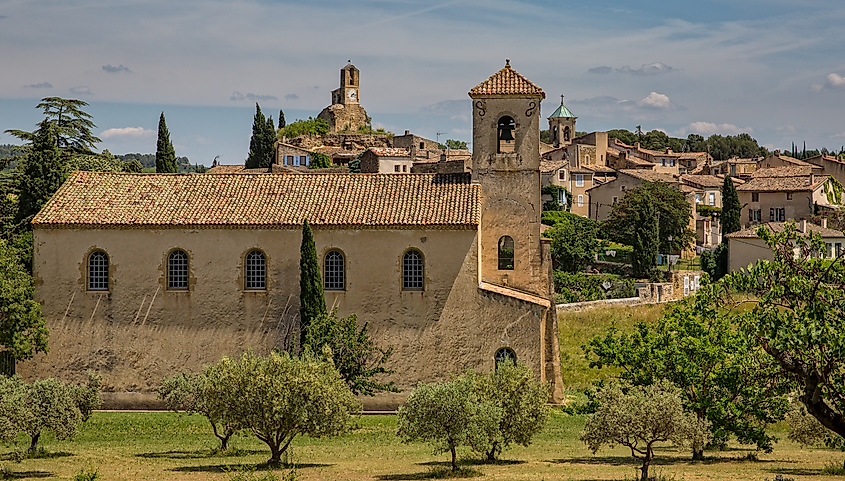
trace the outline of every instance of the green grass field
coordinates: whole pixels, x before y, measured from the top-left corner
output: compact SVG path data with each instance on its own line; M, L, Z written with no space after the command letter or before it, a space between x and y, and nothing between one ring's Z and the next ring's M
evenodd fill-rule
M82 470L99 470L101 480L229 480L228 470L236 470L240 467L254 468L269 459L267 447L251 437L236 437L232 443L234 454L222 456L214 452L216 441L201 416L181 416L171 413L130 413L96 412L74 441L58 442L47 435L44 446L49 456L17 462L10 460L14 445L1 450L0 462L8 472L7 479L71 479ZM299 438L293 443L292 459L302 480L403 480L426 479L448 464L448 455L434 455L428 446L421 444L402 444L395 435L396 416L379 415L358 417L355 429L347 435L327 439ZM585 419L581 416L568 416L557 411L543 432L531 446L514 448L504 453L503 460L497 464L483 464L468 450L461 450L463 465L483 475L484 479L513 480L619 480L634 478L636 464L627 451L621 448L601 450L595 457L577 438ZM841 465L845 453L821 449L805 449L782 439L772 454L759 453L757 461L744 460L751 450L738 447L725 451L707 453L708 460L692 463L687 452L668 448L660 449L652 472L682 480L763 480L781 474L804 481L838 479L822 473L826 462ZM281 476L286 470L276 470ZM777 431L781 438L786 432Z

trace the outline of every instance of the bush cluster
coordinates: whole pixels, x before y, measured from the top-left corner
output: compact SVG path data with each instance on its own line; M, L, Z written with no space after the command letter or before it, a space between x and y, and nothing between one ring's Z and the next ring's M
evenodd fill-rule
M557 303L567 303L635 297L634 281L614 274L601 274L569 273L557 270L554 274L554 281ZM606 281L611 283L610 289L606 289L602 286Z

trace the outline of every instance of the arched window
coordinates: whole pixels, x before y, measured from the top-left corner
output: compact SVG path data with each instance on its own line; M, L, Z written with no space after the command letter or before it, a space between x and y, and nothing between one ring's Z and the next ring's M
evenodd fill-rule
M343 255L340 251L332 250L327 253L324 259L324 288L327 290L341 290L345 289L345 260Z
M559 143L558 134L559 134L557 125L554 125L552 129L551 136L551 140L550 138L552 144L557 144Z
M181 250L176 250L171 252L168 258L168 289L177 290L188 290L189 267L187 254Z
M495 363L495 368L497 371L502 363L510 363L515 364L517 360L516 355L512 348L504 347L499 349L495 353L494 357Z
M563 133L563 140L565 141L569 141L570 139L570 130L568 126L564 128Z
M406 252L403 258L403 289L423 289L424 285L424 267L422 254L419 251L411 250Z
M498 153L513 152L515 151L515 140L514 133L516 128L514 119L508 116L503 116L498 121L497 131Z
M245 262L245 289L252 289L261 290L266 289L266 258L264 253L258 250L252 250L246 255Z
M109 290L109 259L107 254L102 251L96 251L91 253L88 260L88 290Z
M514 240L509 236L504 236L499 239L498 246L498 266L499 270L514 270Z

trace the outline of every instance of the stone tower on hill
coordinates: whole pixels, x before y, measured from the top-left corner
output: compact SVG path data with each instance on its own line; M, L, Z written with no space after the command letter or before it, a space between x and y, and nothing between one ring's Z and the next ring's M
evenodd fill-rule
M329 124L331 133L348 131L355 132L361 127L369 125L369 118L365 110L359 103L359 70L350 63L340 70L340 87L332 91L332 104L324 109L317 117L326 120Z

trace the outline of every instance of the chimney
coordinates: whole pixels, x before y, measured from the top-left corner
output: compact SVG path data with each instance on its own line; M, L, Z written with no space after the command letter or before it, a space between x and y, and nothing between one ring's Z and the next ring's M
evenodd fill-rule
M827 218L822 218L820 224L822 228L827 228Z
M635 142L635 146L634 144L635 149L639 149L640 148L640 144L639 142Z
M417 153L416 145L414 144L412 144L409 150L409 154L412 161L416 159Z
M409 130L405 130L405 134L404 135L406 136L410 134L410 131Z
M801 219L799 225L799 229L801 233L807 233L807 220L805 219Z

